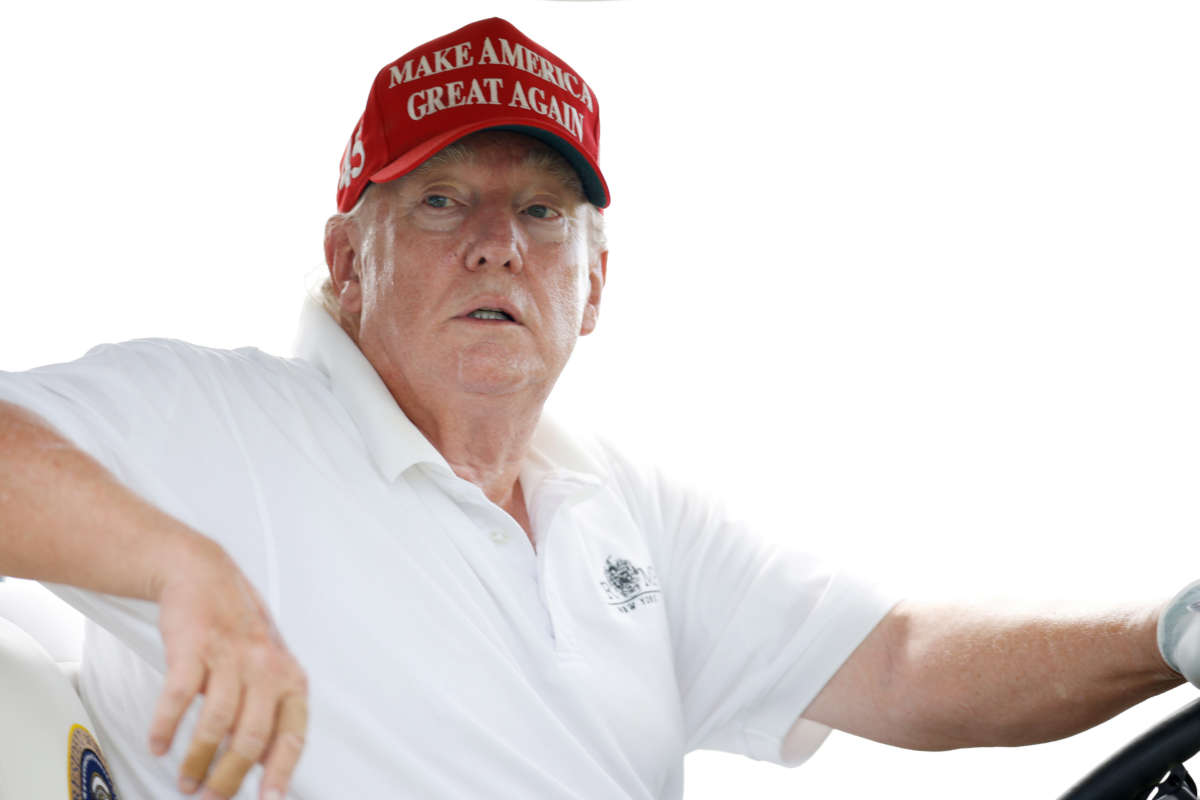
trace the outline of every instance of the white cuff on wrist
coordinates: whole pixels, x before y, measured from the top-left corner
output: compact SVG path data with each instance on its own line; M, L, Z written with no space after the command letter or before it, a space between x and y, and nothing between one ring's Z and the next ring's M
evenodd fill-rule
M1200 686L1200 580L1188 585L1171 599L1160 616L1157 628L1157 638L1159 650L1167 664L1194 685Z

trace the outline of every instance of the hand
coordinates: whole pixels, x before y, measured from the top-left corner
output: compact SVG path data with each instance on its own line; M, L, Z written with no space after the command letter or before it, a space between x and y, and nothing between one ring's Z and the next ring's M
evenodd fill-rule
M260 597L229 556L216 544L206 539L195 543L174 574L165 579L158 600L160 609L159 628L164 641L167 671L151 727L149 748L156 756L166 754L182 717L198 693L206 697L179 778L180 791L189 795L203 785L206 798L232 798L252 765L261 761L265 767L260 800L278 800L284 796L303 747L307 724L307 685L305 675L280 638ZM213 764L215 754L228 737L228 746Z

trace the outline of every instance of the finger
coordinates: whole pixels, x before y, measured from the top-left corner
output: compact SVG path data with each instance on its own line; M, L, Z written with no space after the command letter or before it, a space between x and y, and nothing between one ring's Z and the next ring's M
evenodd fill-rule
M191 793L203 782L218 747L232 728L241 698L241 688L236 673L222 670L211 674L205 692L205 700L191 742L180 771L180 789L185 793Z
M275 706L279 699L276 694L260 691L248 691L229 748L220 756L204 787L223 797L232 797L237 791L250 768L263 757L275 722Z
M299 760L305 742L308 712L306 698L302 695L286 695L280 706L277 721L276 733L268 751L262 782L261 800L277 800L285 795L293 772Z
M206 790L204 797L208 798L211 794L224 798L229 798L235 795L247 773L255 762L231 750L227 750L222 755L213 769L211 774L204 785Z
M150 729L150 747L153 754L161 756L165 754L175 736L180 720L202 687L205 673L203 665L199 661L187 660L176 664L168 670L162 691L157 702Z

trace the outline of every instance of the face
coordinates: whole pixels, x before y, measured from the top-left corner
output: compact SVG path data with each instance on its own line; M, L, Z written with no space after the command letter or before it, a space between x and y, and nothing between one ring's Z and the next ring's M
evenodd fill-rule
M355 216L333 219L327 229L326 251L335 290L344 312L358 321L358 345L399 399L456 391L474 395L509 395L523 392L543 400L564 366L579 335L589 334L596 324L607 254L591 251L587 202L569 166L548 147L529 137L507 132L485 132L462 139L461 157L435 158L413 173L389 183L371 187Z

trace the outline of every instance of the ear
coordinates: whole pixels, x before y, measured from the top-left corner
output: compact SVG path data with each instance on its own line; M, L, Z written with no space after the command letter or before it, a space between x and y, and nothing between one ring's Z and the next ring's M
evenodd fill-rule
M599 252L598 256L589 266L589 292L583 314L580 335L590 334L597 326L601 296L606 280L608 250Z
M324 244L326 261L334 291L343 312L348 316L357 317L362 309L361 272L357 249L358 245L357 230L354 221L345 215L335 215L326 222Z

